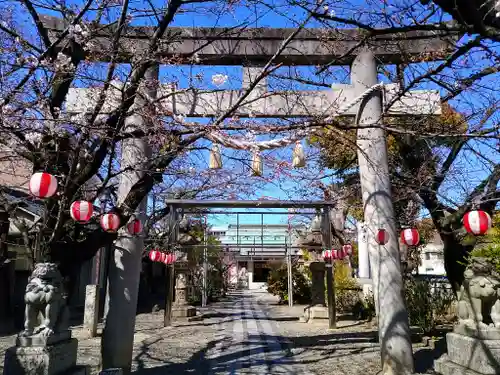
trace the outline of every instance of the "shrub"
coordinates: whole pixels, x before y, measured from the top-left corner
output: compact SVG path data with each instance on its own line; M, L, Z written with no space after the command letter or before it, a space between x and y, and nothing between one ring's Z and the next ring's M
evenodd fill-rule
M218 270L212 269L214 270L209 271L207 277L207 303L217 302L224 294L224 290L223 285L224 284L223 277ZM201 305L202 301L203 287L203 272L201 267L199 267L195 270L190 270L191 280L191 292L187 298L188 302L192 305Z
M350 268L347 264L341 261L337 261L335 264L334 280L335 286L335 298L336 310L341 313L352 313L357 305L358 307L361 301L360 292L360 286L351 275ZM327 293L326 286L325 288L325 293ZM326 294L326 301L328 297Z
M451 289L437 288L433 288L431 282L427 280L418 279L411 275L404 277L404 295L409 317L410 326L416 326L422 329L425 333L429 333L433 331L436 325L448 312L455 298Z
M268 279L268 292L279 297L280 303L284 303L288 301L288 278L286 265L282 265L281 267L271 270ZM301 272L297 266L293 264L292 269L293 295L293 303L304 304L311 302L311 289L310 284L303 272Z
M358 301L354 306L352 312L355 319L360 320L366 320L371 321L376 314L375 303L373 294L369 294L358 300Z
M433 328L432 303L432 298L430 284L427 280L417 280L411 276L407 276L404 281L404 292L405 302L407 307L409 320L410 325L419 327L426 333L430 332Z

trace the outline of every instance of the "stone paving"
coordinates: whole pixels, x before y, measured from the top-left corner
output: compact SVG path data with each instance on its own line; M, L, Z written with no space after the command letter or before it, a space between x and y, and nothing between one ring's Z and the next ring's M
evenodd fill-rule
M303 308L299 306L278 306L274 297L263 291L239 291L231 294L225 301L214 304L204 310L205 317L203 321L176 323L173 327L162 328L162 313L142 314L137 317L134 351L134 375L200 374L204 375L235 374L280 374L299 375L376 374L380 369L379 349L375 337L376 331L359 322L340 321L338 330L332 331L327 329L327 322L301 323L297 320ZM80 339L78 363L92 365L93 375L98 372L100 352L100 338L84 339L80 327L73 327L74 336ZM414 344L417 370L428 371L438 354L428 348ZM13 344L14 336L0 337L0 371L3 365L4 350Z

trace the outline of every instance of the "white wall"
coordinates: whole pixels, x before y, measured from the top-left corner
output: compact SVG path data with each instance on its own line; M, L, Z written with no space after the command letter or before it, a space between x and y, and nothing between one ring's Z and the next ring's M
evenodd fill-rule
M446 274L444 266L443 245L429 244L422 249L420 254L421 264L418 268L419 274L442 275Z

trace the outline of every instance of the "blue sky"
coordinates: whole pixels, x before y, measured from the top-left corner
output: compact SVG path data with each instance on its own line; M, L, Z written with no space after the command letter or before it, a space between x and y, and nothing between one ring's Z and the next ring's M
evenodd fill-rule
M228 26L246 22L253 27L293 27L297 25L296 20L303 20L303 15L291 18L257 7L257 12L253 13L246 7L244 2L240 7L233 12L228 12L215 19L205 15L187 14L176 17L174 25L191 26ZM443 193L454 202L461 203L465 189L477 184L485 175L485 164L470 152L463 152L456 162L458 178L454 176L454 170L450 178L443 186ZM487 88L497 87L497 77L484 79L484 90L461 96L450 102L456 109L467 114L482 104L485 96L498 95ZM297 199L299 195L292 193L297 187L297 181L289 180L279 186L275 183L270 184L257 192L253 199L263 196L267 196L277 199ZM220 73L228 75L230 79L224 88L240 88L241 67L198 67L192 68L192 72L204 72L207 86L210 87L209 77L213 74ZM474 141L470 143L475 150L490 157L494 160L499 161L498 155L493 155L491 146L493 142ZM411 79L412 71L417 70L421 74L439 65L440 61L415 65L405 72L407 79ZM345 67L335 68L336 72L329 72L338 79L325 82L348 83L348 78ZM437 89L444 95L448 92L436 84L425 81L414 88L419 89ZM318 78L314 73L314 67L299 67L302 77L318 80ZM286 222L286 215L268 215L265 223ZM456 78L464 77L471 74L472 70L467 68L457 69L455 65L453 71ZM234 222L235 218L225 217L213 218L214 225L229 222ZM277 151L282 158L291 159L291 147ZM301 90L313 89L318 90L323 88L307 86L296 82L295 88ZM472 64L477 68L486 63L476 56L476 61ZM310 22L309 27L315 27L320 26L318 22ZM388 71L394 72L394 66L385 66ZM255 221L255 217L251 214L246 220ZM308 199L322 199L319 194ZM467 170L467 177L462 173L465 166ZM385 77L381 75L380 79L387 81ZM208 160L208 152L206 152L206 160ZM306 145L306 151L311 151ZM268 86L272 86L271 79ZM261 141L267 137L260 137ZM335 9L334 5L329 9ZM496 45L491 47L498 49ZM453 77L449 80L453 83ZM460 41L464 43L467 39ZM460 59L456 65L460 64ZM183 84L182 79L179 84ZM324 171L328 173L332 171Z
M278 0L273 2L255 4L245 1L235 3L234 7L218 12L211 3L201 4L194 4L184 8L184 13L180 13L175 17L173 25L195 27L245 25L251 27L296 27L304 18L304 11L289 7L286 1ZM241 88L241 68L222 66L212 67L162 66L159 77L163 81L170 81L174 79L179 82L180 87L188 87L190 77L202 72L202 82L196 83L198 87L214 88L210 80L212 75L219 73L228 75L229 79L223 88ZM483 163L475 156L469 152L464 152L457 162L458 166L467 166L468 172L466 179L462 174L447 181L447 195L459 202L464 189L456 182L474 184L485 176ZM247 199L257 199L264 196L276 199L321 199L320 195L304 197L300 190L309 187L300 185L305 183L291 180L266 184ZM487 100L493 100L500 95L493 90L498 87L498 77L484 79L485 84L481 90L458 98L451 102L457 109L466 113L479 106ZM350 7L345 6L348 2L333 1L329 5L329 11L333 11L338 15L357 13L357 17L362 19L366 16L360 11L368 2L353 0ZM322 76L327 83L348 83L345 66L329 70L330 77ZM490 145L473 142L475 149L498 160L498 154L494 155ZM270 152L279 159L290 160L292 147ZM303 77L318 80L313 67L297 67ZM414 66L405 73L409 76L416 69L422 72L440 63L426 63ZM201 152L203 156L193 161L201 169L206 168L203 161L208 162L208 150ZM478 67L485 64L478 55L471 54L469 64ZM286 216L268 215L265 222L286 222ZM455 78L470 74L472 70L468 68L454 69ZM424 82L416 88L439 88L435 83ZM371 15L377 12L376 7L381 7L381 3L370 1ZM296 83L294 88L302 90L312 89L312 87ZM312 20L307 27L319 27L320 23ZM226 168L237 168L236 163L226 162ZM132 24L143 24L145 19L135 19ZM305 143L306 153L311 154L318 151L309 149ZM102 66L95 66L95 73L103 71ZM21 19L26 16L26 12L18 12ZM302 171L296 171L291 173L299 177ZM72 4L81 5L82 1L73 1ZM314 170L315 166L312 161L309 166ZM269 86L273 86L274 81L270 79ZM231 151L223 150L230 157ZM209 142L200 142L204 145L209 146ZM269 139L263 135L259 140ZM497 45L491 47L498 51ZM247 220L254 220L251 215ZM273 5L272 11L268 5ZM314 87L317 91L322 88ZM393 66L386 69L393 70ZM283 72L289 68L282 68ZM444 95L444 90L440 89Z

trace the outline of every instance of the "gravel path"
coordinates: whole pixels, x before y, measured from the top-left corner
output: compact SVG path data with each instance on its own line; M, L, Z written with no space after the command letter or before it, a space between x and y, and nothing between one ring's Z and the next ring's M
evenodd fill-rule
M339 321L339 328L333 331L327 329L327 322L300 323L297 319L303 308L299 306L290 307L277 305L277 299L262 291L242 291L232 293L225 301L212 305L204 311L205 320L197 322L176 323L173 327L162 328L163 317L161 313L142 314L137 317L133 359L134 375L164 375L193 374L210 375L263 374L314 375L355 375L376 374L380 369L380 360L378 344L375 339L376 331L359 322L349 321ZM80 327L73 327L73 336L79 338L78 364L92 365L93 375L98 372L100 352L100 338L84 339ZM439 355L427 348L414 344L417 371L426 372L432 367L432 360ZM0 337L0 354L3 358L5 349L13 344L14 336ZM3 359L0 364L1 372Z

